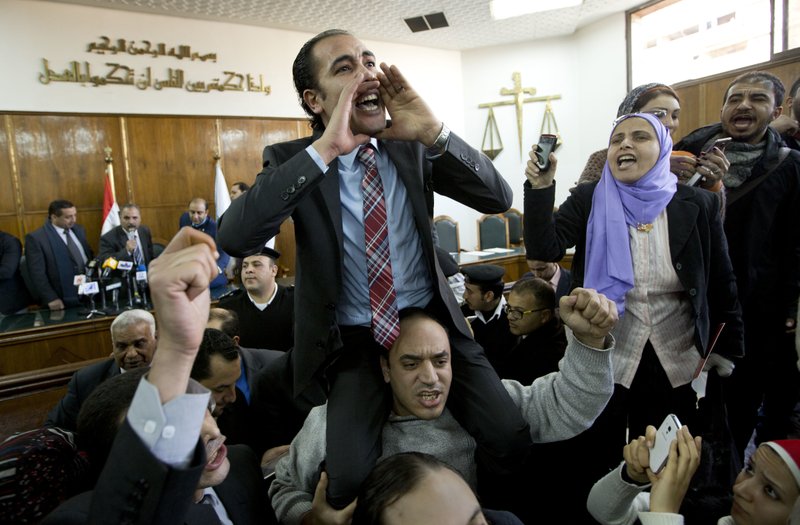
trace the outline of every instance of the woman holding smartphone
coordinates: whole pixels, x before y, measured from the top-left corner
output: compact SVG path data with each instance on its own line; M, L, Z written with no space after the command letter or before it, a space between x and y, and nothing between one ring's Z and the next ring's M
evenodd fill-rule
M670 86L658 83L651 83L638 86L629 92L618 108L617 118L627 114L642 112L655 115L667 129L672 137L678 125L681 109L679 96ZM726 158L722 148L713 148L696 157L685 152L676 152L670 159L671 172L678 176L680 182L686 183L696 174L701 175L694 185L718 192L721 188L720 180L727 172L730 164ZM591 154L577 184L595 181L599 179L607 157L607 148Z
M692 478L701 461L701 439L692 437L687 427L681 428L675 441L669 445L669 457L666 467L658 474L648 469L648 459L655 434L655 427L648 427L647 434L631 441L623 450L624 460L621 465L598 481L591 490L587 503L588 509L597 522L607 525L630 525L634 523L667 525L689 523L713 523L715 518L708 517L709 501L683 501L692 483ZM800 490L800 439L763 442L736 478L732 488L733 500L727 502L728 515L718 519L717 525L785 525L797 519Z
M525 172L527 180L524 186L525 244L528 258L554 262L562 259L567 248L576 247L572 265L572 286L594 288L616 302L621 319L612 332L618 343L612 357L616 392L589 432L593 459L607 468L614 468L616 452L626 443L626 430L632 435L643 435L647 424L672 413L689 426L694 423L696 394L690 385L702 358L708 354L711 336L720 324L726 323L708 363L721 367L733 367L729 359L743 354L741 312L719 212L720 201L713 194L682 185L670 171L672 141L666 127L651 113L626 114L615 121L600 181L580 185L554 213L556 158L551 154L551 168L544 173L536 166L535 145Z

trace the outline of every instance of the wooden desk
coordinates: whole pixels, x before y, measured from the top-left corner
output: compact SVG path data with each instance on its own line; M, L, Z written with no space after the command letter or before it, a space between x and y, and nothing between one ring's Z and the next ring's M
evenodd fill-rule
M498 253L493 253L486 255L475 255L469 252L461 252L455 255L455 259L459 267L472 266L482 264L491 264L503 267L505 270L504 281L509 282L518 280L524 273L528 271L526 260L524 247L517 247L508 252Z

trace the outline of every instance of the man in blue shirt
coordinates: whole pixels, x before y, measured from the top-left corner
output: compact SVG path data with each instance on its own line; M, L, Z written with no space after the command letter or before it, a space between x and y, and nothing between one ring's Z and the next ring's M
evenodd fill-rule
M351 502L381 451L380 431L386 418L389 398L378 367L379 350L391 347L399 328L399 312L410 307L423 308L446 324L458 366L453 389L459 393L448 405L459 421L479 442L478 456L492 466L507 467L517 464L531 442L528 429L472 335L436 259L426 198L435 190L485 214L507 211L513 198L509 187L488 159L452 133L436 116L395 66L379 65L374 55L361 41L343 30L330 30L313 37L300 49L293 66L294 85L315 131L311 137L269 146L264 150L264 168L249 191L233 202L220 222L219 241L222 248L240 258L257 252L290 215L294 221L296 245L295 337L293 379L295 397L319 382L328 388L327 458L328 502L341 509ZM430 404L439 401L420 397L418 402ZM387 125L386 110L392 118Z

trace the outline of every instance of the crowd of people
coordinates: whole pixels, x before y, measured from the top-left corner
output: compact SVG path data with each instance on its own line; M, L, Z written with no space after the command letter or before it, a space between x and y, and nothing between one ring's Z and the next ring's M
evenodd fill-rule
M0 474L0 508L12 522L371 524L375 523L674 523L771 524L800 523L799 343L795 340L800 284L800 155L797 151L800 79L791 87L783 116L785 89L779 78L764 72L748 72L733 80L724 94L719 123L696 130L672 146L682 106L675 91L662 83L638 86L622 101L605 150L594 153L565 203L555 203L558 158L541 170L534 144L524 175L524 242L530 270L505 291L504 269L490 264L460 268L434 244L431 203L435 191L485 214L508 210L514 192L489 159L446 128L397 67L381 63L361 41L346 31L328 30L307 41L292 64L295 87L314 131L310 137L267 146L255 185L235 184L231 205L217 223L209 217L206 200L194 198L179 222L183 227L159 256L135 204L122 206L119 226L101 237L100 256L147 266L155 318L142 308L124 311L111 324L111 358L78 371L42 428L9 438L0 453L16 466ZM25 251L34 301L53 311L81 303L73 281L94 257L70 201L53 201L44 226L26 237ZM297 264L294 287L276 283L278 252L267 244L287 217L294 219ZM660 422L675 415L681 423L661 469L651 467ZM240 267L241 288L212 307L209 290ZM35 475L22 459L42 450L60 450L60 461L33 458ZM2 276L4 290L25 290L12 273ZM28 299L10 303L3 295L3 313L18 311ZM574 248L570 270L558 263Z

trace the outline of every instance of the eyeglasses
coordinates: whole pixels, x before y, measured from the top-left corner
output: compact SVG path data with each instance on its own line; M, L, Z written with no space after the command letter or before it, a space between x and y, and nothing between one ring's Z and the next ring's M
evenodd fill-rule
M523 310L512 308L510 308L507 303L504 307L504 310L509 320L516 321L522 319L526 315L540 311L551 309L549 308L543 308L527 310Z

